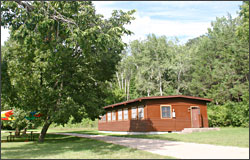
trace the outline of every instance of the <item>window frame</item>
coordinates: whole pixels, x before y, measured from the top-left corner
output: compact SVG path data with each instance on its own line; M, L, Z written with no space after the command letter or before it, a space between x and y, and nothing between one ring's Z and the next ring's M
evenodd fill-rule
M137 114L138 110L137 112L138 107L136 105L135 107L131 107L131 119L133 120L137 120L138 118L138 112ZM135 109L135 110L136 115L134 119L133 116L133 109Z
M145 106L144 105L140 105L136 108L138 108L138 118L139 120L143 120L145 117L145 111L144 113L145 109L144 111ZM139 108L142 108L143 110L143 116L144 117L140 118Z
M107 122L111 122L112 120L112 115L111 111L108 111L107 113L108 117L107 115L108 119L107 117ZM109 115L110 115L111 116L109 116ZM110 120L109 118L110 117Z
M117 121L116 114L116 110L113 110L111 116L112 114L111 118L112 116L111 120L112 119L111 121ZM113 119L113 113L115 113L115 119Z
M129 115L128 108L123 108L122 112L123 110L123 120L126 121L130 118L129 117L128 113ZM124 113L125 109L127 112L127 118L125 120L125 114Z
M122 109L118 109L118 119L116 120L121 121L123 120L123 114ZM121 119L119 118L120 116L119 117L119 112L121 112Z
M107 120L106 112L102 117L101 122L106 122ZM105 116L105 121L104 119Z
M160 114L161 118L162 119L172 119L173 118L172 115L172 106L168 104L164 105L160 105L160 112L161 116ZM170 107L170 117L162 117L162 107Z

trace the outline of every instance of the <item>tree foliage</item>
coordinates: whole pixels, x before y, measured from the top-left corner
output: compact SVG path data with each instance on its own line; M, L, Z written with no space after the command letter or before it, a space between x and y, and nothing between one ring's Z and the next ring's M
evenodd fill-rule
M133 92L129 98L122 100L127 100L145 96L173 95L180 94L214 99L213 102L209 105L208 110L209 118L211 126L248 126L249 106L249 2L243 2L238 17L232 18L230 14L222 17L217 17L215 21L211 22L211 26L205 34L190 40L184 45L178 44L178 41L170 40L166 37L162 36L157 37L154 33L150 35L144 40L136 40L131 42L127 54L120 63L115 78L113 86L122 86L124 77L128 77L133 81L125 93L123 87L112 89L117 92L120 91L125 98L127 93ZM130 68L130 72L126 71Z
M133 19L132 15L135 11L122 12L124 11L113 11L112 17L108 19L104 19L102 15L96 14L94 6L91 2L55 2L25 2L19 1L17 2L3 2L1 8L1 25L10 28L10 42L6 44L6 48L3 52L3 57L2 61L5 67L3 77L3 89L3 100L10 103L17 108L20 108L28 112L33 111L39 111L43 116L41 117L44 123L39 141L43 141L44 137L49 126L53 122L59 124L63 124L67 123L71 114L78 123L85 117L95 119L102 111L101 109L103 105L105 96L104 91L106 81L110 80L115 72L116 65L121 58L120 55L126 44L122 42L121 37L125 34L133 33L123 26L130 23Z
M242 5L240 6L240 10L239 14L241 21L242 24L238 27L237 33L240 39L244 41L247 41L249 44L249 1L244 1Z

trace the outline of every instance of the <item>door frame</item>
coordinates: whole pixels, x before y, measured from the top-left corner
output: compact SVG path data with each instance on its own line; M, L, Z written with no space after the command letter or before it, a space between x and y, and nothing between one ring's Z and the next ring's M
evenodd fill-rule
M198 106L190 106L190 111L191 109L190 113L191 117L191 128L193 128L192 114L192 109L194 108L198 108L200 113L200 107ZM199 126L202 125L200 123L200 119L198 120L199 122ZM199 113L199 115L200 115L200 114ZM199 127L199 128L200 128L201 127Z

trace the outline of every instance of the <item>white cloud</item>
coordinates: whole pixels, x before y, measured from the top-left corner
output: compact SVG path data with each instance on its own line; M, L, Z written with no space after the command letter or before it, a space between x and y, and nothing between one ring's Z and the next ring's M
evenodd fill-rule
M145 38L147 34L153 33L159 36L164 35L168 37L185 37L186 40L188 39L186 37L193 38L201 35L206 33L207 32L207 28L210 27L210 22L194 22L180 21L160 20L152 19L148 16L139 16L137 13L136 17L136 21L135 19L131 24L126 27L136 34L132 35L134 36L127 36L122 39L126 42L137 39L143 39Z
M136 39L145 39L147 34L153 33L159 36L164 35L168 37L179 37L181 43L185 43L188 39L196 37L206 33L207 29L210 25L212 19L215 20L215 17L209 17L209 15L206 17L199 16L201 17L194 19L195 13L197 17L197 10L191 7L193 6L204 5L208 4L205 2L151 2L146 2L147 5L153 4L149 9L150 10L146 10L143 7L145 3L141 2L132 2L134 3L138 3L137 5L141 4L140 7L136 8L137 10L135 17L136 18L131 24L126 26L130 30L135 33L130 36L124 36L123 40L127 43ZM112 11L116 9L121 9L115 4L124 5L128 3L124 2L117 2L113 1L111 2L93 2L96 8L97 13L103 14L108 19L111 15ZM174 20L168 19L169 18L161 19L151 18L151 16L157 16L174 17ZM180 8L177 10L163 10L163 6L170 7L175 7ZM185 10L179 9L181 8L185 8ZM122 8L123 11L127 9ZM206 20L203 19L206 18Z

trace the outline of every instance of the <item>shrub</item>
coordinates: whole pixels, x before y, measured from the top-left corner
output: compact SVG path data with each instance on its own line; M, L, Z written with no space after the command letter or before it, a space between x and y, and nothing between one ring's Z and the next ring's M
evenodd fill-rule
M244 102L228 102L223 105L208 105L208 114L209 126L212 127L223 126L242 127L249 127L249 107L248 102L242 101Z
M64 125L57 125L53 123L51 126L53 128L65 128L63 127L68 128L83 128L96 129L98 126L98 121L97 119L93 121L91 119L87 118L81 119L83 120L79 123L73 123L73 117L71 117L68 123Z

